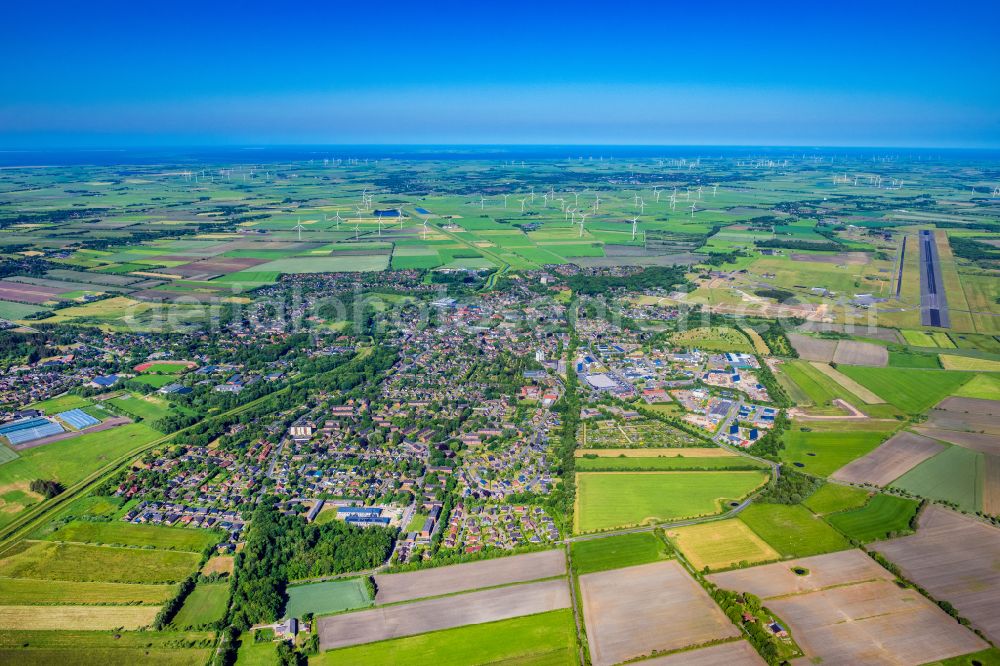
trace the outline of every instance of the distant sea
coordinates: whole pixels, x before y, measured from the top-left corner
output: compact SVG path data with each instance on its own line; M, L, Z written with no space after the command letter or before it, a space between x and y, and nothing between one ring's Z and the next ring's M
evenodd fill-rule
M102 166L125 165L270 164L330 159L386 160L485 160L508 161L572 160L687 159L739 158L800 159L804 157L840 158L848 160L877 159L978 162L994 162L1000 160L1000 151L994 149L882 148L730 146L492 145L297 145L293 146L195 147L96 149L0 150L0 166Z

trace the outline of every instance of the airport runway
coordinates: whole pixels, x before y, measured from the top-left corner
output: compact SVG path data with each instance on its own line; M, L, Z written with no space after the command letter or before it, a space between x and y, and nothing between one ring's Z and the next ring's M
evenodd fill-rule
M950 320L947 307L947 301L942 278L937 247L933 232L928 230L922 230L919 234L921 278L921 317L922 325L946 328L950 328Z

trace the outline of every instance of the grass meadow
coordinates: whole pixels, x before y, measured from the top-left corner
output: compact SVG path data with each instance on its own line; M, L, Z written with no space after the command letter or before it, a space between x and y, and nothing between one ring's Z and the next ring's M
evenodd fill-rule
M638 565L669 558L670 554L667 547L660 538L651 532L639 532L630 534L626 534L575 542L570 546L574 571L578 574L583 574Z

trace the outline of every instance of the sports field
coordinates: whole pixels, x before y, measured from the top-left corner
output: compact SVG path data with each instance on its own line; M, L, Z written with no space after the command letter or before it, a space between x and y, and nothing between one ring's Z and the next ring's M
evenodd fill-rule
M575 514L576 532L585 532L720 513L727 502L741 500L767 481L768 473L756 471L692 471L688 472L655 472L643 473L583 472L577 474L577 501Z
M779 559L780 554L760 538L744 523L737 519L725 520L671 529L666 534L696 570L719 570L738 565L754 564Z
M891 534L895 536L910 532L910 521L915 516L919 503L915 500L879 494L874 497L863 507L826 516L828 522L850 538L864 543L885 538Z
M780 453L780 459L811 474L826 477L844 465L871 452L887 437L886 433L861 431L845 432L820 432L814 431L804 432L799 429L792 429L785 432L783 439L785 447Z
M771 546L784 558L809 556L832 552L850 548L850 544L839 534L822 520L800 505L754 504L740 513L739 517L749 528Z
M31 409L38 409L50 415L69 410L91 406L93 403L88 399L81 396L71 394L67 394L35 403L31 405Z
M219 531L204 529L191 529L150 525L136 525L118 521L110 522L74 521L63 526L47 537L49 540L86 543L148 547L164 549L200 552L209 546L213 546L219 542L223 535Z
M643 564L669 558L671 556L666 545L661 539L651 532L634 533L574 542L571 546L573 570L578 574L583 574Z
M316 615L321 615L353 609L366 607L372 604L372 600L364 583L360 578L349 580L338 580L291 586L287 588L288 601L283 614L287 617L300 617L307 612Z
M576 629L571 609L563 609L488 623L472 625L324 652L314 658L310 658L310 663L331 666L363 664L367 666L416 666L424 664L436 664L452 666L471 666L479 664L536 664L543 666L574 663L576 647Z

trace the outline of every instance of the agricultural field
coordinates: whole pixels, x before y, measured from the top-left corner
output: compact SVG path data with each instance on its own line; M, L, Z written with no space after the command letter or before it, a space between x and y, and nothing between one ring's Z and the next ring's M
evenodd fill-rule
M596 471L666 471L689 470L712 470L765 469L767 465L752 459L738 456L689 457L685 456L667 456L663 457L643 456L634 457L621 455L617 457L597 456L593 457L587 456L578 458L576 462L576 470L581 472Z
M864 543L885 538L890 535L900 535L911 531L910 524L918 509L919 503L915 500L887 495L877 494L864 507L834 513L825 517L827 521L850 539Z
M120 522L106 522L74 521L61 527L46 538L56 541L112 545L120 545L195 552L201 552L207 547L216 545L223 535L219 532L205 529L193 529L148 525L136 525Z
M568 583L564 577L554 580L502 587L377 608L321 617L317 621L321 649L325 650L393 639L474 624L479 624L563 609L571 606Z
M202 666L211 657L214 635L208 632L177 632L171 631L155 632L71 630L61 631L39 630L9 631L0 630L0 662L41 666L53 664L71 664L85 666L105 666L112 664L154 663L169 666Z
M815 663L921 663L975 652L988 647L986 643L916 591L895 584L890 574L860 551L850 551L712 575L710 579L720 587L741 592L749 592L761 597L766 606L784 620L808 661Z
M68 605L52 606L18 606L0 605L0 627L6 630L110 630L118 628L133 630L145 627L151 624L160 608L150 606L112 606L108 605L72 606Z
M226 612L229 595L229 585L226 581L221 583L199 583L187 597L172 621L173 625L181 629L196 628L214 624L222 620Z
M287 588L288 601L285 607L285 615L289 617L300 617L307 612L318 616L370 606L373 602L363 581L358 579L321 582L291 586Z
M670 554L666 545L659 537L649 531L574 542L571 546L571 553L574 572L579 575L601 571L639 565L669 558Z
M805 557L847 549L851 546L843 537L821 519L801 505L753 504L739 514L739 518L758 536L768 544L784 558Z
M59 580L85 582L92 581L159 584L179 582L196 569L200 559L199 555L187 552L43 542L21 542L17 548L5 552L0 562L0 576L46 580Z
M870 496L869 492L855 487L831 483L827 483L803 501L803 505L818 515L825 515L860 508L868 502Z
M719 471L711 472L691 471L687 472L652 472L648 473L582 472L577 474L577 493L575 517L577 532L587 532L722 513L726 503L740 501L767 481L768 473L761 471Z
M932 504L921 514L917 534L871 544L869 548L880 553L899 567L906 578L925 588L934 598L952 603L960 614L968 619L994 642L1000 639L1000 616L995 611L996 600L1000 594L1000 572L994 564L1000 559L1000 531L977 520Z
M316 658L310 658L310 662L326 666L362 664L374 666L414 666L431 663L465 666L487 663L564 664L574 662L576 645L576 629L571 610L564 609L493 622L459 627L412 636L323 652Z
M377 591L375 602L381 605L459 592L498 585L510 584L559 576L566 573L565 553L560 549L552 550L455 565L394 574L379 574L374 577Z
M980 399L995 400L1000 401L1000 377L992 375L975 375L971 380L952 392L952 396Z
M738 519L725 520L671 529L666 533L670 540L696 570L719 570L738 565L742 566L775 560L781 558L779 554Z
M841 366L840 371L908 414L916 414L926 410L970 380L974 377L972 373L903 368L874 368L854 366Z
M879 446L886 438L886 433L861 431L843 432L807 431L792 428L784 433L783 440L785 447L779 454L782 460L808 473L825 477L858 458L866 455Z
M5 510L0 513L0 526L9 521L21 510L38 502L41 497L28 493L27 486L30 481L38 478L57 480L68 486L78 481L102 467L160 437L160 433L141 423L120 426L100 432L88 433L42 446L21 451L18 458L0 465L0 496Z
M608 666L660 651L674 650L715 640L739 636L739 632L707 594L675 559L638 566L584 575L579 578L581 599L592 661L595 666Z
M926 460L892 482L891 486L899 488L921 497L952 502L964 510L972 512L981 510L983 497L982 488L984 473L984 462L982 453L957 446L952 446Z
M0 578L0 598L6 604L15 605L72 604L130 604L161 605L176 593L176 586L168 584L140 584L97 582L83 582L59 580L44 580L24 578Z
M868 484L884 487L918 465L943 451L947 447L936 440L906 431L894 435L870 453L847 464L831 474L830 478L849 483Z

